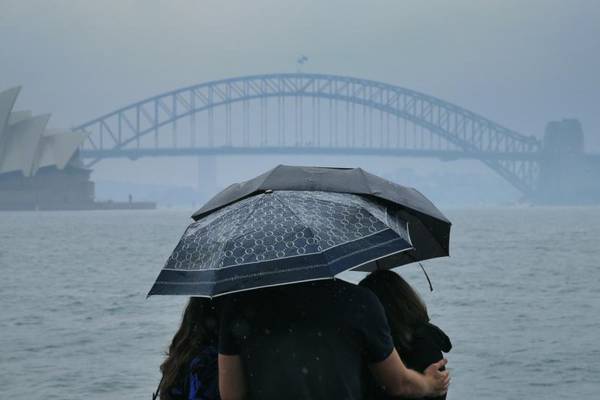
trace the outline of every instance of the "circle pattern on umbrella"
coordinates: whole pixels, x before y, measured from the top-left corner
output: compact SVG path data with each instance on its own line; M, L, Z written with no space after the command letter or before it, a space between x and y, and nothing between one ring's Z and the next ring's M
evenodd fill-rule
M250 197L210 214L189 226L165 265L165 269L188 270L209 270L323 252L333 247L390 229L410 243L406 222L393 213L382 203L353 194L307 191L276 191Z

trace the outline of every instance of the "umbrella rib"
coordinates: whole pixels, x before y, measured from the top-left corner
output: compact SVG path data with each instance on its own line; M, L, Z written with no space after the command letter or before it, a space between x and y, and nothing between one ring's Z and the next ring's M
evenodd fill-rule
M302 225L309 229L314 234L311 229L305 221L290 207L281 200L276 194L276 192L274 192L270 195L272 195L276 198L278 202L282 204L282 206L286 208L292 214L296 217L296 219L302 223Z
M370 195L373 195L372 190L367 177L364 170L361 169L363 168L358 168L359 173L360 173L363 178L363 181L368 191L369 196Z
M259 197L259 199L255 202L253 207L246 217L240 224L242 227L246 225L246 223L252 216L256 211L258 207L264 200L264 194L263 197ZM240 233L240 234L229 239L226 241L228 242L236 239L249 233L247 232L243 233Z
M282 205L284 207L290 211L306 229L308 229L314 238L315 234L310 225L303 220L298 214L281 199L277 195L276 198ZM314 254L320 254L323 259L327 261L328 261L327 257L322 250L319 252ZM276 191L271 194L275 195Z

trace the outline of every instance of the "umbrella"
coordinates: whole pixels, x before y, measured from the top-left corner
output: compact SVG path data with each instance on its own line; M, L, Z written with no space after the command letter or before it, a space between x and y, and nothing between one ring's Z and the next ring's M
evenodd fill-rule
M420 260L448 255L450 223L434 205L416 190L397 185L359 169L279 166L252 180L230 186L212 199L193 215L194 222L189 226L159 275L149 294L173 294L210 297L263 287L332 278L344 271L352 269L369 271L378 268L389 268Z

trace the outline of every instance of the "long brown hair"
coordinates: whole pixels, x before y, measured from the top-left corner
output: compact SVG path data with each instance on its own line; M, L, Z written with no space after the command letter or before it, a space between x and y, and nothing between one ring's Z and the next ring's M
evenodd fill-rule
M183 314L181 324L170 345L164 361L160 367L163 377L160 386L160 400L173 400L168 390L174 386L185 370L188 364L194 356L200 352L202 348L208 345L216 345L218 337L218 319L214 305L209 299L196 297L191 297Z
M358 284L373 291L382 304L384 308L396 347L405 351L410 349L412 337L415 329L418 325L429 321L429 317L426 306L419 296L409 284L398 274L389 270L378 270L371 273Z

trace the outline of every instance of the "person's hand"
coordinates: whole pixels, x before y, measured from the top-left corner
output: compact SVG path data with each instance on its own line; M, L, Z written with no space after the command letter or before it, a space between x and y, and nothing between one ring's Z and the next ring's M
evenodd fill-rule
M449 371L440 371L440 369L446 365L448 360L443 359L431 365L425 369L424 374L429 384L430 390L429 396L441 396L447 392L450 381Z

